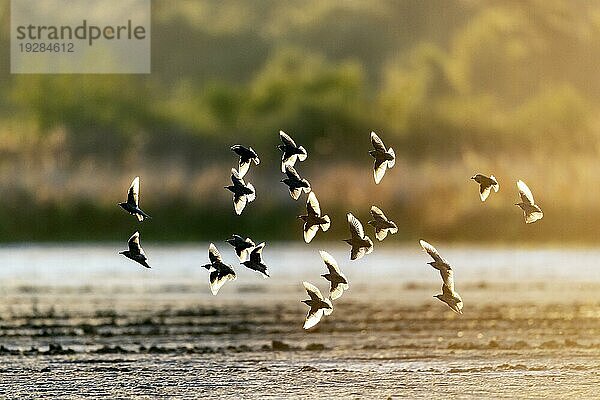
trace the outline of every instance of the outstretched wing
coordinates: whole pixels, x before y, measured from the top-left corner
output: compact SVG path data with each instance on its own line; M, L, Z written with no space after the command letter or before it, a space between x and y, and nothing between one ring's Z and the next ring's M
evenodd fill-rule
M307 203L306 203L308 215L317 216L317 217L321 215L321 212L320 205L316 196L313 191L308 196Z
M135 177L132 182L129 189L128 194L127 202L130 204L134 204L135 206L139 206L139 177Z
M139 232L136 231L130 238L128 241L128 245L129 251L130 251L134 254L144 254L144 252L140 244L140 237Z
M370 210L370 214L372 215L375 220L386 221L388 221L387 217L385 215L382 210L377 207L373 205Z
M253 249L250 254L250 261L254 263L261 263L263 262L262 257L262 251L265 245L265 242L262 242Z
M293 166L290 165L286 165L286 170L285 172L289 179L300 181L302 181L302 179Z
M526 184L521 180L519 180L518 182L517 180L517 185L522 202L528 204L532 205L535 204L534 201L533 195L532 193Z
M319 228L319 225L313 225L307 228L307 224L305 222L304 227L303 235L305 242L306 243L310 243L317 233Z
M210 242L209 249L209 259L212 265L213 264L217 262L222 262L222 258L218 250L214 244Z
M247 196L245 195L238 196L234 195L234 201L233 199L234 205L234 209L237 215L240 215L244 209L246 205L247 201Z
M318 288L312 284L308 282L304 281L303 284L304 287L307 292L307 293L312 300L323 300L324 298Z
M319 253L329 272L329 273L334 274L341 276L345 278L341 272L337 262L328 252L321 250Z
M309 329L318 324L323 316L325 310L321 309L310 308L305 319L305 322L303 326L304 329Z
M292 147L296 148L297 146L295 142L291 137L281 130L279 132L281 141L282 141L284 145L288 147Z
M454 274L453 269L449 267L450 268L442 269L441 268L440 273L444 286L448 287L453 294L454 292Z
M375 132L371 132L371 142L374 148L377 150L385 153L386 152L386 148L383 142Z
M539 207L535 206L532 207L537 207L535 211L528 212L530 211L525 212L525 215L526 223L532 223L542 218L543 218L543 213Z
M349 226L352 237L355 238L362 239L364 236L364 230L362 225L359 220L355 217L354 217L352 213L348 213L347 216Z
M488 197L491 192L492 186L486 183L481 183L480 186L480 197L481 201L485 201Z
M237 278L235 273L232 269L227 266L227 268L217 269L219 270L214 270L210 273L209 280L210 288L213 295L217 295L219 290L226 282L230 280L234 280Z
M425 252L426 251L433 259L436 262L448 265L448 263L439 253L436 248L427 242L423 240L418 241Z
M234 168L232 168L231 171L232 175L231 176L231 180L235 187L236 186L245 186L244 182L237 170Z
M387 167L387 161L379 159L376 159L374 163L374 174L375 184L379 184L385 174Z

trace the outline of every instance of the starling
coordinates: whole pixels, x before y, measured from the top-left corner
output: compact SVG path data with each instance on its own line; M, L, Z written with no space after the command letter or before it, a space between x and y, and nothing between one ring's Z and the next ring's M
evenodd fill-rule
M333 306L330 300L326 298L324 298L318 288L308 282L302 282L310 298L309 300L303 300L302 302L308 305L310 308L305 319L304 329L308 329L319 323L323 315L330 315L333 311Z
M239 173L239 177L242 178L245 176L249 169L251 162L254 162L256 165L260 164L260 160L257 154L251 147L247 148L241 145L232 145L231 150L239 156L239 167L238 171Z
M139 177L135 177L132 182L128 192L127 202L118 203L119 206L132 215L136 216L136 217L140 222L147 218L152 218L139 208Z
M140 237L139 232L136 231L130 238L128 241L128 250L119 252L121 254L128 258L137 262L147 268L152 268L148 264L146 255L140 244Z
M213 295L217 295L219 290L227 281L236 279L237 277L232 267L224 263L218 250L214 244L210 242L209 249L209 258L210 264L203 265L202 267L210 271L209 280L210 289Z
M492 175L488 177L481 174L477 174L473 176L472 175L471 179L478 183L480 187L479 186L480 197L482 202L486 200L491 192L492 188L497 193L499 189L499 185L495 177Z
M388 233L393 234L397 233L398 231L397 225L386 217L382 210L377 207L373 205L371 208L370 212L374 220L368 221L368 224L373 226L375 229L375 235L378 240L381 241L385 239Z
M285 183L288 187L291 196L294 200L298 200L299 197L303 190L306 194L311 191L311 187L309 182L301 177L297 172L294 167L290 166L286 166L285 171L287 178L282 179L281 182Z
M269 277L268 267L264 263L262 256L262 251L265 245L265 242L262 242L253 249L250 253L249 260L242 262L243 265L250 269L258 272L262 274L264 279L265 278Z
M315 194L312 192L309 193L306 205L307 211L307 215L301 215L298 217L304 221L303 230L304 239L306 243L310 243L318 231L319 227L325 232L329 229L331 221L328 215L321 216L321 211L319 203Z
M238 172L232 168L231 173L232 171L231 180L233 185L226 186L224 187L233 193L233 198L234 208L237 215L241 214L245 207L247 202L252 202L256 197L255 193L255 189L251 183L245 184L243 180L239 176Z
M330 299L335 300L339 298L343 293L349 287L347 279L340 269L335 259L328 253L324 251L319 251L320 255L326 266L328 270L328 274L320 275L330 282Z
M435 295L434 297L445 303L455 312L459 314L463 314L462 310L463 306L462 298L460 296L455 290L454 283L454 273L452 268L448 262L444 259L432 245L420 239L420 244L424 251L425 251L432 257L434 261L427 263L439 271L443 282L442 287L442 294Z
M227 239L226 242L233 246L238 257L241 263L242 262L246 261L248 255L250 251L256 244L249 238L243 239L240 235L233 234L231 238Z
M307 151L301 146L298 147L292 138L284 132L280 130L280 138L283 144L276 146L283 152L281 162L281 172L286 172L286 166L293 167L297 159L304 161L307 157Z
M543 213L540 207L534 203L534 199L532 193L528 187L523 181L519 180L517 184L521 201L520 203L516 203L515 205L520 207L523 211L525 219L525 221L527 224L535 222L543 217Z
M392 168L395 164L395 154L392 148L387 149L382 141L375 132L371 132L371 142L375 150L370 150L369 153L375 160L374 165L374 175L375 183L379 184L383 177L385 173L387 168Z
M351 254L350 259L354 260L362 258L366 254L370 254L373 250L373 243L371 239L364 234L364 230L362 225L359 220L350 213L348 213L347 217L351 235L350 239L343 240L351 246Z

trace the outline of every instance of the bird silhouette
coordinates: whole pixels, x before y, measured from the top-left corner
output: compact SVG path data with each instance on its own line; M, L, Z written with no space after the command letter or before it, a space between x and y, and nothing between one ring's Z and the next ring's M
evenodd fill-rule
M319 203L314 192L310 192L308 196L306 206L308 214L297 216L304 221L303 230L304 241L309 244L313 238L314 238L320 227L324 232L329 229L331 222L328 215L321 216L321 211Z
M255 189L251 183L244 183L243 179L240 178L238 172L232 168L231 173L232 171L231 180L233 185L226 186L224 187L233 193L233 197L234 209L236 214L240 215L246 206L247 202L252 202L256 197L255 193Z
M280 130L280 138L283 144L277 146L282 151L281 166L281 172L286 172L285 166L293 167L297 159L303 162L307 157L307 151L301 146L297 146L293 139L288 135L284 132Z
M397 225L386 217L382 210L377 207L373 205L371 208L370 212L373 218L373 220L368 221L368 224L375 228L375 235L378 240L381 241L385 239L388 233L393 234L397 233L398 231Z
M442 285L442 294L435 295L434 297L445 303L455 312L459 314L463 314L462 310L463 308L463 301L459 294L455 291L454 280L454 272L451 266L439 253L433 246L424 240L420 240L420 244L424 251L425 251L432 257L434 261L427 263L439 271L443 282Z
M348 213L347 218L350 230L351 235L350 239L343 240L351 246L351 252L350 259L354 260L362 258L366 254L370 254L373 250L373 243L371 239L364 234L364 230L362 225L358 219L354 217L352 213Z
M330 254L325 251L319 251L320 255L328 270L328 274L320 275L330 282L330 294L329 296L331 300L335 300L339 298L343 293L343 292L349 288L348 282L346 277L341 271L336 261Z
M232 146L231 145L231 150L239 156L239 170L238 168L239 177L242 178L245 176L249 169L251 162L253 162L257 165L260 164L260 160L257 154L251 147L247 148L241 145L237 144Z
M323 297L321 293L317 287L306 281L302 283L310 298L309 300L303 300L302 302L308 305L310 308L306 316L303 328L308 329L319 323L323 315L330 315L333 311L333 306L330 300Z
M141 222L146 218L152 218L142 210L139 206L139 177L135 177L132 182L128 191L127 201L125 202L118 203L119 206L132 215L133 215Z
M245 266L250 269L258 272L262 274L264 279L265 278L269 277L268 267L264 263L262 256L262 251L265 245L265 241L254 247L250 254L249 259L241 263Z
M375 183L379 184L383 177L385 173L387 168L392 168L395 164L395 154L393 148L386 149L386 148L383 142L375 132L371 132L371 142L375 150L370 150L369 153L375 160L373 170L374 168L374 175Z
M481 201L484 202L488 197L492 189L497 193L499 189L499 185L495 177L492 175L489 177L478 173L470 178L479 184L479 190Z
M532 193L526 184L521 180L517 181L517 186L521 200L521 202L514 204L519 207L523 210L525 221L527 224L535 222L543 217L543 213L540 207L535 204L534 198Z
M232 267L224 263L218 250L214 244L210 243L208 252L209 254L209 259L210 263L202 266L204 268L210 271L209 280L209 284L212 294L216 295L221 287L228 281L237 279L237 277Z
M250 251L256 244L249 238L244 239L240 236L234 233L231 238L227 239L226 242L233 246L238 257L241 263L242 262L246 261L248 255Z
M151 268L148 264L146 255L140 244L140 237L139 232L136 231L130 238L128 241L128 250L122 251L118 253L132 260L137 262L146 268Z
M301 177L297 172L294 167L290 166L285 166L285 172L288 177L283 179L280 181L288 186L289 191L290 195L294 200L298 200L299 197L302 192L303 191L307 193L311 191L311 187L309 182Z

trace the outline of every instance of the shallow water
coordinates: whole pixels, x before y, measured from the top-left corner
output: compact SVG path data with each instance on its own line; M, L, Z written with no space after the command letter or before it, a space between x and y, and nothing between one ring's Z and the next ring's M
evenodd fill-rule
M457 316L432 296L440 291L440 276L426 264L427 256L417 247L384 246L358 262L349 262L346 248L319 242L310 246L268 245L263 254L273 277L265 280L253 272L237 267L238 280L226 284L216 298L209 293L207 272L199 266L207 261L206 246L166 247L144 244L153 270L144 269L116 254L120 246L46 246L0 248L0 361L0 396L11 398L101 397L264 398L328 398L340 396L352 398L432 398L599 397L600 389L600 269L595 264L600 250L477 248L437 246L455 266L456 286L465 301L464 316ZM334 303L335 311L312 331L302 330L305 307L300 301L306 297L300 282L308 279L325 291L324 269L317 250L327 249L337 260L350 281L350 290ZM226 261L238 265L227 244L218 245Z

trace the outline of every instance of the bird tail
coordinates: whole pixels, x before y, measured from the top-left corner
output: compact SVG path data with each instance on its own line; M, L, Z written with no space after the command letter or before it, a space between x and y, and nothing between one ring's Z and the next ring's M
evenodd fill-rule
M252 193L246 195L248 203L249 202L251 202L255 200L256 196L256 194L254 186L250 183L248 183L247 186L250 190L251 188Z
M304 178L302 182L306 184L308 186L301 189L306 193L309 193L311 191L311 187L309 182L307 182L309 181L305 179Z
M496 179L492 174L490 177L491 181L492 180L496 182L496 183L492 185L492 187L496 193L497 192L499 191L499 185Z
M330 228L331 222L330 217L327 215L323 216L323 218L326 222L320 225L321 228L323 232L325 232Z
M393 148L390 147L387 151L387 153L391 155L393 158L392 160L388 160L387 163L388 168L392 168L395 164L395 153L393 149Z
M303 146L301 146L297 149L299 150L303 153L299 154L298 153L298 158L300 161L304 161L307 157L307 152Z

